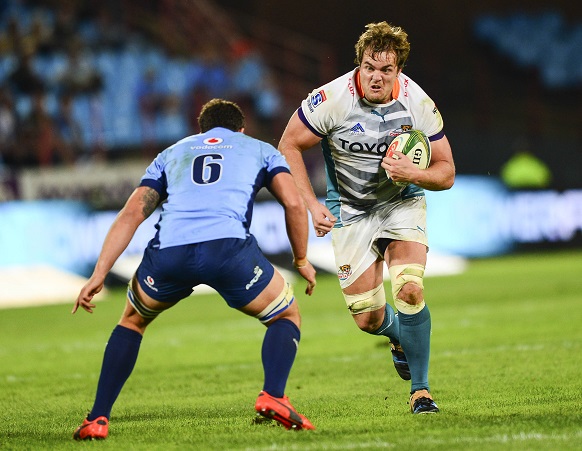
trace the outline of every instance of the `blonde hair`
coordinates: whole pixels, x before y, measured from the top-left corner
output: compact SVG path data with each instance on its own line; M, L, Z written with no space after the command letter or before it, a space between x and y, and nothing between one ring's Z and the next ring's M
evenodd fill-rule
M391 25L384 21L377 23L371 23L366 26L366 30L360 36L355 46L356 54L355 63L359 66L363 59L365 52L369 50L373 59L379 54L385 52L394 52L396 56L396 61L398 68L402 69L407 61L410 50L410 46L407 33L400 27Z

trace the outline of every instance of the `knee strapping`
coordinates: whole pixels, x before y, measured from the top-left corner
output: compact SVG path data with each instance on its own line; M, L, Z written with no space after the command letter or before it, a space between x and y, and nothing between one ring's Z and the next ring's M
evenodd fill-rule
M147 319L153 319L157 317L161 312L161 310L155 310L145 306L137 294L133 290L131 284L131 280L128 285L127 294L128 300L140 316Z
M279 296L274 300L264 309L259 314L255 316L261 323L265 323L284 311L294 302L294 298L293 289L286 281L285 285Z
M347 306L353 316L354 315L374 311L385 307L386 303L385 293L383 283L377 287L369 291L354 295L344 294L344 296Z
M415 314L424 308L425 304L424 300L417 304L410 304L399 298L399 294L403 286L408 283L413 283L424 290L423 279L425 267L420 264L406 264L404 265L396 265L389 268L389 272L391 280L394 303L398 311L407 314Z

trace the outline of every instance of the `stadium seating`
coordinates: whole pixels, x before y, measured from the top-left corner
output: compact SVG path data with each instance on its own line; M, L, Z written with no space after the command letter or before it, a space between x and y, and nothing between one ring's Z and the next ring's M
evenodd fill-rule
M504 16L492 14L481 15L474 21L474 33L478 40L488 44L500 54L509 58L519 67L528 69L533 68L539 71L541 81L549 88L567 88L579 85L582 81L582 24L568 25L561 12L551 10L540 13L531 13L519 12Z
M104 139L104 144L110 149L123 148L142 145L143 139L139 117L138 103L135 97L135 89L139 79L149 67L160 68L159 88L162 93L171 94L184 99L200 79L201 65L194 61L168 57L161 47L148 43L138 35L130 34L122 50L114 51L107 49L99 49L89 52L91 62L103 78L103 88L99 96L103 128L100 134L92 128L96 112L91 107L92 100L86 95L79 95L75 97L73 109L82 128L86 146L92 146L99 139ZM62 51L46 54L36 54L33 59L33 67L36 73L40 75L48 87L45 104L48 113L55 114L57 110L57 77L66 62L66 56ZM183 113L175 110L166 112L162 111L156 122L154 137L158 143L168 143L182 137L189 132ZM4 32L11 17L18 17L19 24L24 31L38 10L33 10L18 2L9 0L0 18L0 32ZM16 63L16 56L12 54L0 54L0 84L6 81ZM15 104L19 117L25 117L30 110L30 99L27 95L15 94ZM80 35L89 38L94 32L91 22L85 22L80 28ZM43 14L46 20L54 20L53 14Z

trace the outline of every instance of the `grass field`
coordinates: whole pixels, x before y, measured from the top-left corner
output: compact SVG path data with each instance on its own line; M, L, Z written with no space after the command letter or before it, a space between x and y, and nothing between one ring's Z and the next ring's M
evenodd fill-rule
M161 316L147 331L134 372L113 409L109 438L101 442L73 442L71 433L91 407L105 344L121 312L125 291L114 288L93 313L70 314L71 304L0 311L0 449L105 449L288 450L472 449L561 450L582 449L582 251L562 251L471 261L467 272L458 276L426 278L426 294L433 318L431 369L432 392L442 411L437 415L411 416L407 407L409 384L399 379L391 364L385 340L359 332L348 314L336 280L331 276L320 277L314 297L302 296L302 285L296 287L303 314L302 344L286 391L294 405L314 423L318 430L295 432L271 425L254 425L254 402L263 382L259 355L264 329L257 321L229 309L217 295L194 296Z

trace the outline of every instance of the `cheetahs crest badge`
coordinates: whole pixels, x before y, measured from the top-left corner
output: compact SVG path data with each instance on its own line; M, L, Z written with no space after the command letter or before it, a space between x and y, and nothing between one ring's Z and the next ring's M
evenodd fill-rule
M338 270L338 279L341 280L346 280L352 273L351 265L347 264L343 265L341 265Z

